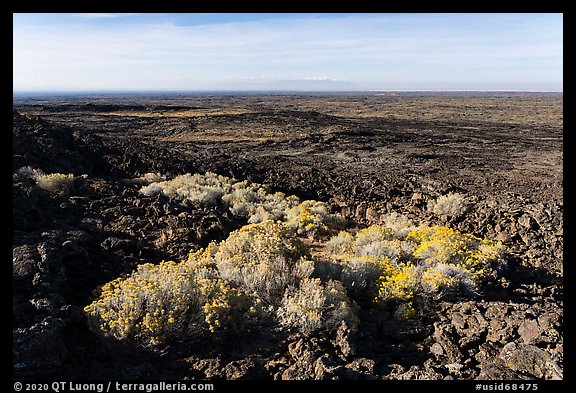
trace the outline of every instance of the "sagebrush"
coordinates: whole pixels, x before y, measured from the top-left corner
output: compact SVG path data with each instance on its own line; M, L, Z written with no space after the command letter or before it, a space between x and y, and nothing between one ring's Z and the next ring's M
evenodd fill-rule
M153 196L161 193L171 198L194 203L209 205L222 204L226 206L230 212L236 216L246 218L248 223L253 224L269 220L278 221L285 221L301 235L312 237L326 235L343 225L344 219L330 213L326 203L308 200L301 202L296 196L287 196L281 192L271 192L264 185L242 181L208 172L205 174L186 174L175 177L171 180L153 181L142 187L139 192L146 196ZM141 178L133 179L137 183L160 176L159 174L148 174Z
M427 206L429 211L430 211L437 215L445 217L452 217L456 218L461 216L467 212L469 208L469 205L464 195L457 193L447 193L449 194L438 197L436 200L429 202Z
M18 176L30 178L34 180L37 187L50 192L65 195L69 193L73 185L75 178L73 174L51 173L47 174L43 171L39 169L35 169L28 166L20 168L17 172Z
M330 213L326 203L315 201L299 202L297 198L269 192L260 186L212 174L203 176L189 174L143 186L141 192L146 195L162 192L169 197L208 204L223 203L236 215L247 218L250 223L231 233L227 239L191 253L185 261L141 265L130 275L119 278L103 286L93 302L85 308L92 329L113 338L152 347L171 341L201 339L216 334L220 337L264 329L297 330L306 336L320 330L332 332L343 322L353 331L359 327L359 305L391 309L401 318L413 317L428 304L443 298L478 295L487 279L492 276L505 250L501 243L479 238L444 226L418 226L402 214L392 213L382 217L382 225L374 225L358 230L346 229L346 221Z

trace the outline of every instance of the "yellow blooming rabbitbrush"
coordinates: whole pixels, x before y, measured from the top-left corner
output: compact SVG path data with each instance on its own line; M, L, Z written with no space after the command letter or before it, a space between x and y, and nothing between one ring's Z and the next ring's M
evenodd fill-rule
M286 329L297 329L306 335L320 329L333 331L342 320L354 331L359 325L357 301L373 301L379 305L393 309L399 318L410 318L416 315L423 301L440 299L448 295L462 296L479 293L483 284L506 250L501 243L479 238L444 226L416 226L407 217L392 213L382 219L384 225L373 225L355 232L343 230L344 221L329 213L326 203L314 201L298 202L297 198L278 193L269 194L262 187L208 173L205 178L200 175L183 175L170 181L158 176L141 191L146 195L161 191L171 197L193 199L200 203L215 203L213 197L221 198L234 213L250 215L249 224L231 233L227 239L191 253L183 262L166 261L156 264L144 263L129 275L115 279L100 288L93 302L84 309L93 330L118 340L125 340L152 347L192 334L198 337L214 334L237 334L271 323ZM326 251L322 258L330 267L322 273L310 244ZM339 230L335 237L325 239Z
M505 249L501 243L479 238L444 226L423 226L414 228L404 236L399 237L395 234L403 232L397 228L390 229L380 225L374 225L360 231L353 237L341 234L328 241L329 248L335 256L335 261L342 265L342 280L352 291L358 288L372 290L372 295L376 302L398 307L399 315L412 316L416 313L418 299L429 299L436 300L448 294L462 295L477 294L485 279L493 272L493 266L500 260ZM378 276L365 274L368 269L380 272Z

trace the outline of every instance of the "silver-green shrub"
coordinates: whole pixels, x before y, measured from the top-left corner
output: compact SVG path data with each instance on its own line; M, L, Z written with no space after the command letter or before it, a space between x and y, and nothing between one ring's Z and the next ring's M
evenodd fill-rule
M299 288L289 289L285 294L278 312L281 324L286 327L297 329L306 336L320 329L330 332L334 332L343 320L352 330L356 330L359 322L356 313L356 305L348 297L344 288L340 282L331 280L324 284L318 278L302 280Z
M456 218L461 216L468 211L469 206L464 195L457 193L449 193L446 195L440 196L434 201L429 201L427 206L428 210L439 216L448 217L452 217Z
M386 214L382 218L383 225L393 231L392 232L394 237L401 240L407 236L409 232L416 228L416 225L409 218L404 215L394 212Z
M28 166L20 168L17 172L17 175L23 177L28 177L34 180L37 187L52 193L58 193L62 195L67 195L70 191L73 185L75 178L73 174L52 173L48 175L39 169L34 169Z

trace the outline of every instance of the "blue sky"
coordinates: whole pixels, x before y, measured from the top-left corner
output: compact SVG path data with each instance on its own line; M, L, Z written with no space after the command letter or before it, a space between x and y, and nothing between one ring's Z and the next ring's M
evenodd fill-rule
M161 91L180 90L515 90L562 91L563 75L563 14L376 14L280 14L72 14L13 14L13 91L157 90Z

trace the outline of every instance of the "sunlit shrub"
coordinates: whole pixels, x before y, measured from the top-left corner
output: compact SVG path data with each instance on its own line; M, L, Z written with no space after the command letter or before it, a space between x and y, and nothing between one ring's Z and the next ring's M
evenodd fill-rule
M307 249L302 242L290 229L284 222L265 221L257 224L249 224L231 233L228 238L220 243L216 248L214 254L215 261L219 269L226 265L231 265L231 267L243 267L249 265L256 265L263 262L268 262L271 258L280 256L290 261L296 261L307 254Z
M306 201L289 210L287 214L287 222L299 235L307 237L318 237L316 236L327 234L329 230L323 219L328 213L327 208L320 202L310 201Z
M374 225L363 229L354 236L345 232L341 232L327 242L328 248L342 266L340 278L344 284L353 294L361 296L365 295L374 297L377 291L376 284L378 278L389 273L399 261L407 259L410 255L413 243L395 239L393 229L380 225Z
M96 300L84 309L93 330L122 341L127 340L147 346L155 346L168 340L185 338L187 335L200 337L207 332L236 332L247 328L258 316L257 303L248 292L231 286L227 281L218 278L214 279L197 278L194 269L189 263L177 263L169 261L158 265L146 264L141 265L128 277L116 279L102 286Z
M381 241L376 241L356 247L355 250L356 254L362 256L367 256L379 258L388 258L392 261L396 262L407 258L412 249L411 245L413 244L396 240L379 240Z
M130 179L123 179L122 182L126 184L131 184L144 186L148 185L152 183L162 182L166 180L166 176L159 173L148 172L141 176L136 178ZM150 195L161 192L161 186L155 189L159 190L157 191L147 190L145 194Z
M257 265L247 266L241 269L239 278L244 286L267 304L277 306L285 292L287 288L296 287L304 279L310 277L314 269L314 263L303 258L294 263L288 261L284 258L280 257L270 259L268 263L261 263ZM225 272L221 271L224 276Z
M54 193L59 193L64 195L68 194L73 184L74 180L74 174L69 174L53 173L51 174L37 174L35 177L37 187L48 191Z
M352 330L356 330L359 322L356 313L356 306L348 297L344 288L340 282L332 280L323 285L319 278L302 280L300 287L287 291L278 310L278 315L283 326L291 328L297 328L301 333L308 335L320 329L333 332L343 320Z
M386 274L392 268L389 259L385 258L376 258L368 256L346 256L340 263L342 267L340 278L342 282L351 293L358 296L365 294L370 295L376 293L376 283L378 278Z
M393 240L394 232L390 229L384 226L378 225L373 225L363 229L358 232L355 237L354 248L356 250L361 249L367 245L371 244L375 242L379 242L387 240Z
M265 221L261 223L247 225L236 231L232 232L228 238L215 247L213 259L220 275L226 279L244 286L265 302L271 304L277 304L288 286L297 286L300 280L309 276L313 270L313 263L305 259L309 251L286 224L279 222Z
M249 185L245 182L240 182L233 185L234 190L222 197L223 202L227 204L230 211L235 215L249 218L247 223L257 223L269 220L284 220L288 211L299 203L298 197L292 196L287 196L281 192L271 193L267 192L264 188L257 184Z
M454 217L456 218L464 214L468 209L468 205L464 196L464 195L457 193L449 193L446 195L440 196L434 201L429 201L427 206L428 210L432 212L437 215L445 217Z
M327 203L315 201L299 202L298 198L270 192L263 186L208 173L204 175L183 175L170 180L157 179L156 174L148 176L151 182L139 191L145 195L162 193L171 198L202 204L217 204L228 208L233 215L244 218L249 224L231 233L227 239L191 253L185 262L164 262L158 265L143 264L129 276L117 279L103 286L93 303L84 308L92 329L110 337L153 347L162 343L242 333L264 326L299 331L307 336L321 329L332 333L343 320L353 331L359 325L356 302L389 309L401 318L413 317L431 302L450 296L477 295L505 251L501 244L459 232L443 226L417 227L405 216L393 213L382 216L382 223L350 233L343 230L345 222L338 216L330 214ZM431 209L437 212L458 209L440 199Z
M456 230L442 226L434 226L430 227L423 227L413 230L407 237L408 240L413 241L416 245L412 254L417 258L422 260L428 265L449 264L459 266L467 270L471 273L474 280L480 280L488 275L491 271L491 264L500 260L504 251L504 247L500 242L496 242L479 238L469 234L463 234Z
M258 323L261 316L258 299L253 298L249 292L242 288L238 288L232 287L228 281L220 279L197 279L203 303L202 310L204 316L204 320L207 324L210 332L232 332L239 333L243 331L248 330L250 326Z
M296 196L287 196L281 192L270 193L265 186L247 181L239 181L209 172L204 175L198 174L187 174L178 176L174 179L150 183L139 190L144 196L153 196L161 193L169 197L194 203L211 205L224 204L233 215L245 218L248 223L253 224L270 220L275 221L285 221L301 237L319 238L343 227L346 222L342 217L329 213L327 204L321 202L309 200L301 203ZM152 179L158 174L151 174L148 178Z
M15 175L21 178L29 178L35 181L36 186L41 189L54 193L58 193L66 196L72 188L75 178L73 174L67 174L57 173L45 174L42 170L33 168L29 166L19 168Z
M227 206L231 213L237 216L246 218L249 223L256 223L268 220L284 220L288 211L300 203L296 196L287 196L281 192L271 193L262 185L245 181L238 181L234 179L208 172L204 174L186 174L178 176L171 180L166 180L158 174L147 174L140 178L135 179L131 181L146 184L139 191L146 196L152 196L162 193L171 198L195 203L212 205L222 203Z
M394 212L387 214L382 217L383 225L384 226L392 231L394 237L401 240L407 236L409 232L416 228L413 222L407 217L401 214Z
M259 191L260 189L256 187L249 187L246 182L240 182L233 185L233 188L230 192L223 195L222 200L229 206L229 210L236 216L249 216L255 212L256 207L255 205L260 198Z
M379 290L378 297L383 300L392 300L396 301L409 302L413 300L415 292L417 291L420 280L420 276L422 271L418 266L410 265L406 265L395 270L391 273L384 275L380 277Z
M184 329L183 324L187 313L197 315L200 306L198 285L187 266L173 262L164 262L160 265L144 264L140 265L136 271L126 278L118 278L102 286L98 298L84 309L88 316L92 327L107 336L111 336L119 340L129 339L149 344L157 344L165 339L173 324L178 323L178 329Z
M374 226L362 230L354 236L346 232L342 231L327 242L327 250L331 252L335 258L335 262L341 266L340 274L339 278L349 291L352 294L359 296L366 294L373 294L376 289L376 280L390 267L390 258L382 254L372 255L365 249L374 243L372 242L380 242L383 237L388 239L390 234L388 230L380 226Z
M286 223L292 228L301 236L313 238L319 238L329 234L333 231L342 227L344 222L343 218L329 213L328 207L326 203L312 200L307 200L290 209L286 215Z
M337 235L331 238L326 244L328 251L334 254L344 254L352 252L354 249L354 236L349 233L344 231L340 231Z
M196 203L211 205L217 204L222 196L231 190L234 180L226 177L209 172L204 175L198 174L186 174L178 176L171 180L167 180L159 182L155 182L141 188L140 192L147 196L155 195L161 192L168 197L183 200L187 200Z
M421 304L448 296L461 296L478 294L485 279L493 273L504 253L504 248L501 243L483 239L442 226L422 227L414 228L411 223L405 221L412 229L404 236L405 229L398 225L394 230L390 227L375 225L361 230L354 236L341 233L327 242L327 250L333 254L333 262L341 266L340 277L350 294L357 298L371 296L377 302L400 310L397 315L409 316L414 314Z
M456 230L442 226L418 227L407 235L406 240L414 243L411 262L401 266L397 272L380 277L377 301L401 301L411 306L418 305L412 302L419 298L424 301L441 298L446 295L464 295L477 294L483 282L492 273L502 257L504 249L501 243L479 238L469 234L463 234Z

